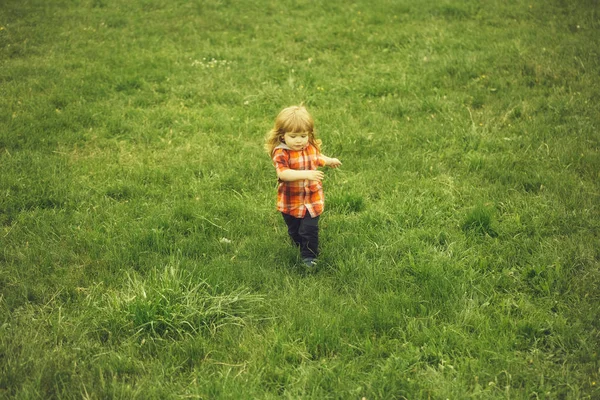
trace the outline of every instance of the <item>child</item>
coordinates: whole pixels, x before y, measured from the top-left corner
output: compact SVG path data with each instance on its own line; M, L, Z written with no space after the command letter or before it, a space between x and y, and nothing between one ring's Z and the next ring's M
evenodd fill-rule
M324 198L321 181L324 177L324 173L316 168L326 165L336 169L342 163L336 158L329 158L320 153L321 140L315 138L313 119L304 106L292 106L282 110L276 118L274 128L267 134L265 148L271 156L276 169L278 180L277 208L282 214L288 228L289 235L294 243L300 247L301 258L306 266L310 268L316 266L316 260L318 256L318 225L319 217L324 208Z

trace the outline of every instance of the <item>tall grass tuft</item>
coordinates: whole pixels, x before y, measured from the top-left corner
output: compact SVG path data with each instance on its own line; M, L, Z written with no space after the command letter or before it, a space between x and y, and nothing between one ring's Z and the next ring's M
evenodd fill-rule
M477 233L475 234L488 235L495 238L498 235L494 227L495 223L493 209L487 206L481 204L476 206L468 212L462 224L463 231Z
M107 291L102 285L95 286L86 299L93 334L102 341L115 340L137 336L180 339L186 336L198 334L214 334L222 327L228 325L244 325L255 317L256 310L263 301L263 296L251 293L247 290L241 289L222 294L206 283L174 265L169 265L161 269L153 270L145 277L129 272L124 287Z

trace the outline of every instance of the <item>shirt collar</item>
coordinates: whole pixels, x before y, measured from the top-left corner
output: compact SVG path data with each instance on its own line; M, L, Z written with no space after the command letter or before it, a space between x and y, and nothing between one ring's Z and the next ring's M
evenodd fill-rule
M273 149L283 149L293 151L298 151L292 149L286 144L282 142ZM310 145L310 143L309 142L303 150L309 147Z
M289 146L286 145L288 144L286 144L282 142L283 143L281 143L275 147L275 149L279 149L292 150Z

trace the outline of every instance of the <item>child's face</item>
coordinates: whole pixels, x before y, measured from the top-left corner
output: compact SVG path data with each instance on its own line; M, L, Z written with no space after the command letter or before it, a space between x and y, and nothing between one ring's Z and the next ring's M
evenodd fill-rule
M287 146L294 150L302 150L308 144L309 140L309 136L308 132L288 132L284 134L284 140Z

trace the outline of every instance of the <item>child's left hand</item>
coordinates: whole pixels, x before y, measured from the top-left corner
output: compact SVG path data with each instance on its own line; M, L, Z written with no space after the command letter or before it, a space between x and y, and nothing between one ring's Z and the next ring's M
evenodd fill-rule
M336 158L329 158L327 165L331 167L331 168L335 168L339 167L342 164L340 160Z

